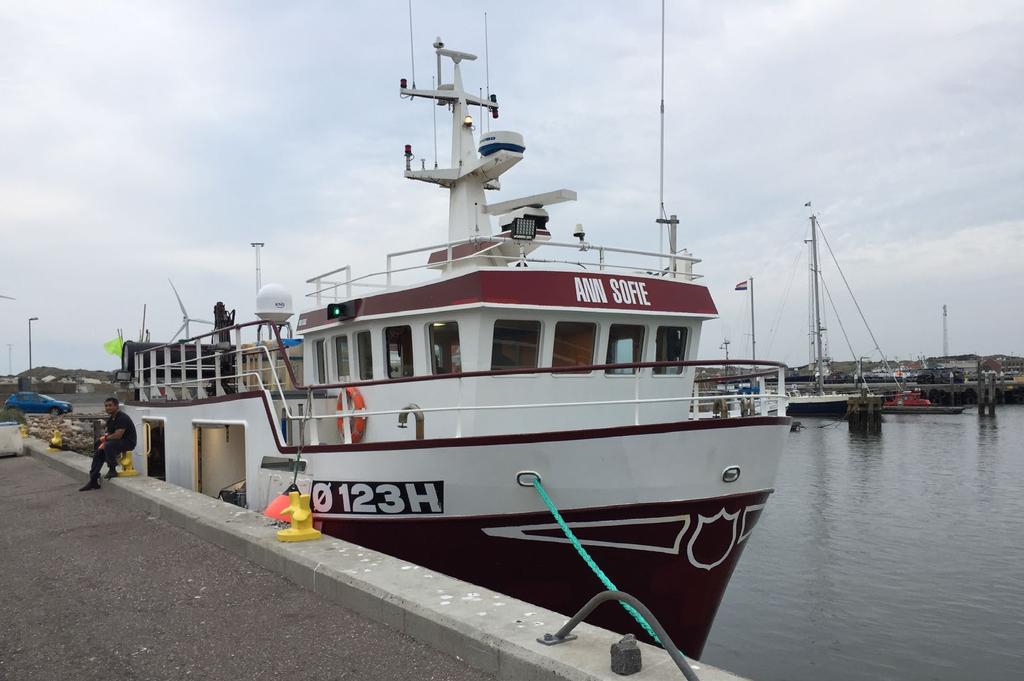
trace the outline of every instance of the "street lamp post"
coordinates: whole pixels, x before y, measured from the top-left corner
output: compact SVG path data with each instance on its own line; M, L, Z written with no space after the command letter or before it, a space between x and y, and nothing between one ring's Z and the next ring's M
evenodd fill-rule
M29 362L29 372L32 368L32 322L38 320L38 317L30 317L28 320L28 340Z

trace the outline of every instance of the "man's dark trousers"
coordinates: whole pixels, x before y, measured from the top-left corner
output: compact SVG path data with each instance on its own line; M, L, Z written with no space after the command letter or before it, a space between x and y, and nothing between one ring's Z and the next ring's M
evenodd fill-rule
M123 440L107 440L101 448L97 448L93 456L90 472L90 481L94 482L98 482L103 462L107 463L109 470L114 470L123 453L132 449L128 442Z

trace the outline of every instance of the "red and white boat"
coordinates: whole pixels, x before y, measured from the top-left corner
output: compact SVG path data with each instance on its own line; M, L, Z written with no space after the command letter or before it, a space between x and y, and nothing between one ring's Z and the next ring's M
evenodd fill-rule
M329 534L569 615L602 588L562 533L530 481L537 475L578 538L617 586L647 604L685 653L699 657L731 573L772 491L790 420L785 415L784 366L775 362L755 362L778 376L775 391L744 395L698 394L696 371L726 363L695 361L703 322L718 314L708 290L693 272L695 257L593 245L581 230L559 242L544 207L577 198L566 189L488 204L484 194L526 153L521 134L477 131L473 113L498 111L494 97L477 97L463 88L460 66L474 56L437 47L438 63L451 61L449 81L430 91L401 86L401 96L434 100L452 114L452 162L450 168L415 169L407 146L405 177L436 184L450 192L448 241L390 255L385 271L354 278L350 266L311 279L310 305L294 325L302 343L280 337L291 312L291 297L274 284L263 288L258 301L258 320L240 325L225 321L212 334L164 345L127 344L123 369L137 396L125 407L143 433L134 464L147 473L208 495L230 497L258 511L293 482L310 494L317 523ZM636 631L636 624L618 608L605 607L594 621L619 631ZM433 278L397 286L397 278L419 272ZM398 268L396 258L419 259Z

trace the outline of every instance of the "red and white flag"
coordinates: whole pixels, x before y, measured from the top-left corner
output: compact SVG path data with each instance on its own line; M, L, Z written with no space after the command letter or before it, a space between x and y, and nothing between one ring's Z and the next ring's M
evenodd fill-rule
M746 291L748 288L748 282L749 281L745 280L736 285L735 288L736 291Z

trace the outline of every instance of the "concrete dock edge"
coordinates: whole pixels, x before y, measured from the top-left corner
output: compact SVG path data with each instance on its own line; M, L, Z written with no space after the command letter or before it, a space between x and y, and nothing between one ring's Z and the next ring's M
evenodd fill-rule
M112 494L126 506L162 520L255 563L338 604L391 627L503 680L528 681L554 679L585 681L620 679L609 667L609 648L620 635L585 623L576 628L577 640L553 648L536 643L537 637L560 628L565 616L332 537L298 544L277 542L275 525L262 515L152 478L138 477L105 481L100 494ZM73 452L49 452L44 442L28 438L23 452L84 483L88 478L89 458ZM642 643L643 670L632 678L653 681L683 678L664 650ZM702 681L742 681L740 677L695 661L692 666Z

